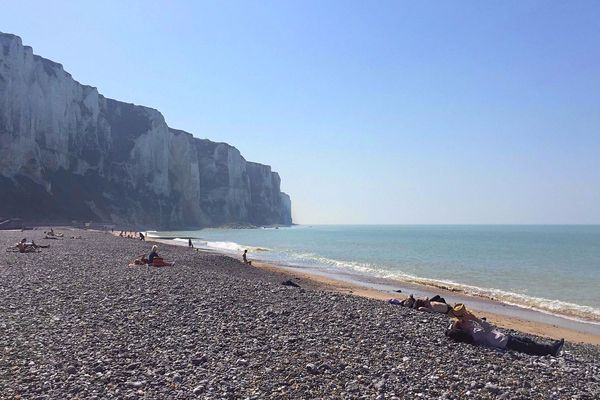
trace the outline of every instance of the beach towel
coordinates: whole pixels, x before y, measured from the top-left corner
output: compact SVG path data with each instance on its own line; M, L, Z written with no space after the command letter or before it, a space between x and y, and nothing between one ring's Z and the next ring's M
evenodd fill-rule
M145 266L148 264L142 264L130 263L129 262L128 267L138 267Z
M148 263L138 259L136 259L128 264L128 267L134 267L147 266L148 264ZM146 259L145 261L147 261Z
M164 259L160 257L155 257L151 265L155 267L164 267L171 266L171 264L169 263L164 262Z

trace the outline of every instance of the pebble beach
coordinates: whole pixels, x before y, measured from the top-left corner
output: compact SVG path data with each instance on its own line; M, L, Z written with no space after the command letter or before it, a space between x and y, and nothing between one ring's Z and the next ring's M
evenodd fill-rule
M50 246L39 253L24 254L1 251L0 259L0 399L434 399L596 399L600 397L600 346L567 342L560 357L536 357L510 351L505 352L449 341L444 335L447 318L390 305L379 300L331 292L314 283L285 272L274 272L247 266L239 260L224 255L198 252L185 247L158 244L161 257L176 263L173 268L127 267L129 261L150 250L152 243L129 238L118 238L107 232L62 229L64 240L44 240L43 229L22 232L0 231L0 244L5 249L25 237ZM290 278L301 288L281 285Z

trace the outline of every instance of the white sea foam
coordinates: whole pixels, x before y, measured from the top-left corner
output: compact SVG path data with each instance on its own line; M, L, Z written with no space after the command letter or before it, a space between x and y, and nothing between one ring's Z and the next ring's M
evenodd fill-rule
M250 246L228 241L214 241L192 240L196 246L213 250L217 250L229 253L240 253L247 249L250 252L267 252L271 251L271 249L263 247Z
M426 278L402 273L392 272L383 268L377 264L335 260L309 253L299 253L292 256L295 261L291 264L303 264L303 261L308 261L308 264L354 271L362 274L385 278L396 279L400 281L428 286L502 302L507 304L550 314L557 315L575 320L600 324L600 310L595 308L558 300L553 300L516 293L499 289L479 287L455 282L448 280Z
M405 274L398 274L397 279L404 281L429 286L502 302L506 304L534 310L554 315L558 315L575 320L600 324L600 310L595 308L558 300L554 300L531 296L493 288L485 288L453 282L448 280L440 280L417 277Z

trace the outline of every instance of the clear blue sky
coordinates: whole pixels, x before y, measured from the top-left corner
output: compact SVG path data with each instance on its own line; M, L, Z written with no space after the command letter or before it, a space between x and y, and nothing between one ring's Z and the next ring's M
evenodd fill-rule
M0 31L17 34L40 55L61 63L78 81L95 86L108 97L158 108L172 127L236 146L247 159L269 164L282 175L282 188L292 196L294 221L301 223L600 223L600 1L497 1L491 2L321 1L213 1L3 2L0 17Z

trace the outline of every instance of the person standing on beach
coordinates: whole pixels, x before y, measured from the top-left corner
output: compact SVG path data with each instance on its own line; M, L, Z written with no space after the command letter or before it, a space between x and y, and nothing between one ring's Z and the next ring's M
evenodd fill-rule
M244 264L249 264L249 261L247 259L247 250L248 249L244 250L244 252L242 256Z
M194 247L192 241L190 237L188 240L188 245L191 249L192 248Z

